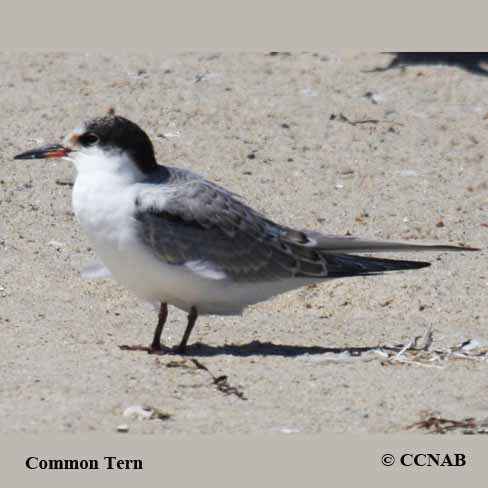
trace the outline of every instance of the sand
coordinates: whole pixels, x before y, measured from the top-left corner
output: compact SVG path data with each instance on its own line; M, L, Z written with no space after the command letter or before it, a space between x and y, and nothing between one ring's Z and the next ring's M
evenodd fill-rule
M280 223L332 233L424 242L465 243L486 248L488 231L488 186L487 139L488 83L485 77L457 66L418 64L375 72L393 59L393 54L152 54L18 53L0 53L1 118L0 227L1 432L114 432L125 423L129 433L229 433L404 432L428 410L450 419L487 418L488 361L473 359L435 360L433 352L421 365L387 360L367 348L407 343L431 326L433 342L429 351L447 349L473 338L488 347L488 274L486 250L476 253L400 255L431 260L432 268L383 276L338 280L291 292L248 309L242 317L201 317L194 331L188 358L120 350L119 345L150 344L157 314L112 280L84 280L79 272L96 257L72 214L70 182L75 170L64 161L12 161L13 155L43 143L57 142L81 121L104 113L109 107L140 124L152 137L160 163L189 168L241 195L250 204ZM164 337L169 347L179 343L186 321L185 315L172 307ZM141 419L123 416L125 409L145 405L165 414Z

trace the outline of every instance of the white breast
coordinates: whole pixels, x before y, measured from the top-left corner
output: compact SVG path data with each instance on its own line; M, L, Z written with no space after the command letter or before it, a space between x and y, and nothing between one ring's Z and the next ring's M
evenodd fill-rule
M134 216L137 185L124 178L105 172L93 173L80 172L75 182L72 198L74 211L80 223L93 245L97 254L116 280L144 300L157 305L163 300L188 312L193 305L199 306L201 313L240 313L242 307L237 304L220 303L226 299L223 290L224 284L219 282L221 277L204 272L196 266L180 266L168 265L159 259L139 240L137 232L138 223Z
M78 175L73 190L73 205L74 211L80 223L93 245L99 257L110 271L115 279L145 300L156 303L169 297L165 295L164 284L171 277L166 270L160 269L165 266L153 256L140 242L137 236L137 222L134 217L135 186L122 179L105 174L82 174Z

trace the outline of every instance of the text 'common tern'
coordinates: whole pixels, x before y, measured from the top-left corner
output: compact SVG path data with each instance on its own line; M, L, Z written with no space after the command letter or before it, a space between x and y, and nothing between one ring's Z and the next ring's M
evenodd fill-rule
M87 122L67 136L61 145L49 145L17 155L15 159L63 158L73 162L77 170L72 199L74 211L99 256L114 278L141 298L159 306L159 319L149 351L161 351L160 339L167 316L167 303L188 312L188 323L178 351L184 353L198 314L230 315L242 313L245 307L289 290L323 280L360 275L374 275L388 271L424 268L430 263L356 256L350 253L429 250L433 251L472 250L464 247L375 241L296 230L275 223L242 202L236 195L190 171L158 164L150 138L138 125L120 116L110 114Z

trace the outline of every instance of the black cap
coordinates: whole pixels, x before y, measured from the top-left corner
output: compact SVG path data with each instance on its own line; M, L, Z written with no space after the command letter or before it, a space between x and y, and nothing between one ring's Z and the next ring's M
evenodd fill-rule
M117 115L107 115L107 116L96 118L89 121L85 124L85 134L80 136L80 142L83 143L83 135L93 134L97 136L99 141L98 145L105 150L120 151L128 153L133 161L142 172L146 174L150 173L157 169L158 165L155 158L154 149L151 141L147 134L136 124L125 118Z

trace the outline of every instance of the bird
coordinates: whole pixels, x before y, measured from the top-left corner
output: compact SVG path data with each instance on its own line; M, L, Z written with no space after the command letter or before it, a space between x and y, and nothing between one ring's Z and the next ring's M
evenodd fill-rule
M418 269L429 266L430 262L390 259L357 255L363 253L395 251L471 251L477 248L448 245L429 245L406 242L379 241L295 229L277 223L247 205L240 196L187 169L158 164L151 139L139 125L112 112L84 122L64 138L61 144L50 144L15 155L16 160L62 158L73 163L77 171L72 192L72 203L75 215L104 265L115 279L141 299L154 305L159 312L152 342L146 350L154 354L162 351L161 337L168 314L168 303L188 313L186 329L175 353L185 354L190 336L199 315L240 315L246 307L299 287L338 278L376 275L391 271Z

